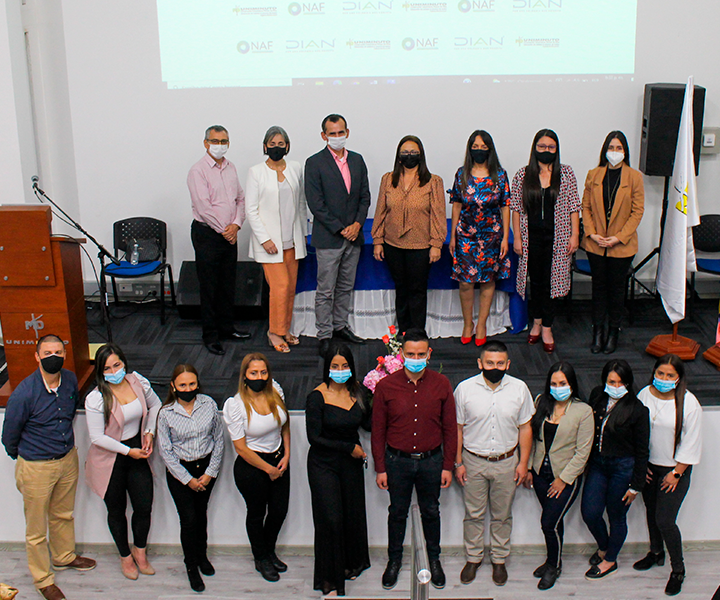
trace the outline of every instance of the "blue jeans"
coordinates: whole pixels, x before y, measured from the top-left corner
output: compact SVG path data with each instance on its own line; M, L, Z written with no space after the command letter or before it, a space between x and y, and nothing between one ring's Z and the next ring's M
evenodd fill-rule
M407 518L414 488L416 492L427 546L428 557L431 561L440 557L440 522L439 501L442 472L443 456L442 452L421 460L401 457L386 451L385 457L390 501L388 520L388 555L390 560L400 560L402 557Z
M627 524L626 517L629 507L622 499L629 488L634 468L634 457L603 457L595 454L591 457L583 492L581 506L582 517L596 541L600 551L606 551L605 560L615 562L627 536ZM602 514L607 511L610 532Z

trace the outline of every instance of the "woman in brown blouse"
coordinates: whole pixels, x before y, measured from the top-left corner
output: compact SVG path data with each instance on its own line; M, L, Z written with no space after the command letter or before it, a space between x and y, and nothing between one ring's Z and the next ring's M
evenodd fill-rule
M443 181L440 177L429 172L422 143L416 136L404 136L398 145L394 169L382 177L372 231L375 259L381 261L386 259L396 290L396 313L400 333L412 328L425 329L427 305L427 283L431 264L439 260L442 246L447 234Z

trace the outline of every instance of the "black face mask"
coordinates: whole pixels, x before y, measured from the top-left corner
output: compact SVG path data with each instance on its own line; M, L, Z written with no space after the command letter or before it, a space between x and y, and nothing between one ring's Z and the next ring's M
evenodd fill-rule
M194 400L198 393L198 389L185 391L175 390L175 396L180 400L184 402L190 402Z
M556 153L547 151L540 152L535 149L535 156L539 163L546 164L546 165L550 164L554 162L556 157Z
M268 383L268 379L258 379L252 380L245 377L244 381L247 387L253 391L253 392L258 393L262 392L266 387Z
M470 153L474 162L478 164L484 164L488 159L490 152L489 150L475 149L470 149Z
M487 381L493 384L499 383L505 375L506 370L496 369L483 369L483 375Z
M56 355L53 355L42 358L41 361L42 369L47 373L53 375L58 373L62 369L64 362L64 357Z
M283 147L276 146L267 148L267 154L271 160L276 161L280 161L287 153L287 148Z
M416 167L420 164L421 156L413 154L400 154L400 162L405 168L412 169Z

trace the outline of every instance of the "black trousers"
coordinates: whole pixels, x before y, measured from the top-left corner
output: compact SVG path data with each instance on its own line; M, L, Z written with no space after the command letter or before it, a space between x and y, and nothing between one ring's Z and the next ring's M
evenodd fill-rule
M440 544L441 527L439 505L443 458L443 453L439 452L433 456L419 460L401 457L386 450L386 468L390 501L388 520L388 555L390 560L398 560L402 558L404 540L408 513L411 502L413 489L415 489L422 520L424 534L426 541L429 560L438 559L441 551Z
M180 535L184 556L184 561L187 568L193 568L198 566L201 560L207 557L207 509L211 493L216 481L214 477L206 487L205 491L197 492L175 478L168 470L166 476L168 487L177 509L180 521ZM204 474L210 462L211 454L193 462L179 461L196 480Z
M131 555L128 538L128 527L126 513L128 495L133 509L131 521L134 545L138 548L145 548L151 523L151 515L153 499L153 477L147 459L134 459L126 455L117 454L112 473L104 499L108 512L108 525L121 557L126 557ZM134 437L122 442L132 448L142 448L141 432Z
M690 486L692 467L688 467L678 481L675 491L668 493L660 488L663 479L673 468L648 464L652 477L650 483L646 483L642 493L646 508L651 553L660 553L663 549L663 541L667 548L673 572L684 572L684 567L681 533L676 523L678 513Z
M528 306L530 319L541 319L543 327L551 327L554 321L556 309L556 300L551 297L551 274L553 251L553 236L531 234L529 238L528 255L528 272L530 280L530 296Z
M412 250L398 248L385 243L384 248L385 260L395 285L396 295L396 313L399 331L404 332L411 328L418 328L425 329L427 310L427 288L430 269L429 256L430 249Z
M196 257L196 268L200 291L201 317L204 343L213 343L226 336L234 330L233 311L235 296L237 252L237 245L228 243L223 236L208 226L194 220L191 227L191 237Z
M624 304L627 274L634 257L615 258L587 252L589 262L592 275L592 314L593 324L597 326L605 324L606 318L610 327L621 327L625 309Z
M244 498L247 506L246 527L254 559L261 560L269 558L275 551L276 541L287 514L289 503L290 477L289 469L280 477L274 481L264 472L249 464L238 455L234 465L234 475L236 486ZM276 467L285 452L282 447L276 453L257 453L263 460Z

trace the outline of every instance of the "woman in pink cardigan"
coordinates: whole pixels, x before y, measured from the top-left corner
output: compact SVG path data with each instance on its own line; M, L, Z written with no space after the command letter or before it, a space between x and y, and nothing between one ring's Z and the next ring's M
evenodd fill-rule
M86 462L86 484L105 501L108 511L108 525L121 557L122 574L129 579L136 580L139 572L148 575L156 573L146 558L146 547L151 518L153 495L153 477L148 461L153 449L153 442L158 412L162 403L147 379L136 373L127 373L127 361L122 351L117 345L110 343L101 347L96 354L95 378L97 386L87 397L85 403L87 424L91 443ZM133 508L132 524L134 547L129 547L126 511L128 494Z

